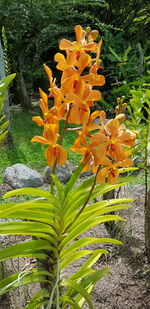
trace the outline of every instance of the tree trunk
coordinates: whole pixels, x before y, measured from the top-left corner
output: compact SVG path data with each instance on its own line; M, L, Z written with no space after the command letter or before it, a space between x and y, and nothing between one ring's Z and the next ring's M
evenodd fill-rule
M1 39L0 41L0 79L1 81L4 77L5 79L6 74L5 73L5 68L3 54L3 50L1 42ZM6 117L6 120L9 121L10 121L10 111L9 105L8 90L6 93L6 97L4 103L4 113ZM11 129L10 122L9 123L8 130L9 134L11 131Z
M149 264L150 262L150 189L147 195L147 199L145 199L145 241L146 253Z
M20 103L22 107L22 108L27 110L31 108L31 103L27 89L25 83L23 74L22 70L22 66L23 60L21 55L18 57L19 71L16 76L17 80L17 84L19 91L19 95Z

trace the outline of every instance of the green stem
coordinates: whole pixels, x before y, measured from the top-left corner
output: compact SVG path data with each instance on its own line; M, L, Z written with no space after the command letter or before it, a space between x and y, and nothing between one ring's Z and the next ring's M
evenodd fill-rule
M149 124L147 124L146 137L146 142L144 154L144 162L145 178L145 206L147 202L148 192L148 148L149 132Z
M94 180L89 193L86 200L81 208L75 217L73 221L73 222L70 223L66 228L64 232L65 234L67 231L74 223L83 211L87 205L90 199L93 192L94 188L96 184L97 175L99 171L100 167L100 165L97 170L96 175L95 174Z
M52 290L51 293L49 304L48 304L46 309L52 309L53 307L53 302L55 295L55 291L56 293L56 309L60 309L59 302L59 282L60 278L59 273L60 272L59 269L59 260L57 260L56 271L56 280L55 282Z
M62 145L63 140L67 129L68 121L69 116L71 108L71 104L69 107L69 111L68 111L64 125L64 127L60 136L59 143L59 145ZM52 171L52 175L53 173L55 176L57 163L57 158L56 160L53 167ZM52 177L51 179L51 194L55 193L54 192L54 183Z

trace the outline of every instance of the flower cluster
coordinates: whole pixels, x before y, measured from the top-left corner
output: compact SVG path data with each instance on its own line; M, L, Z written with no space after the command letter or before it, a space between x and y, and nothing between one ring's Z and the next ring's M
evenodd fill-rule
M33 119L39 126L43 126L43 136L36 136L32 138L32 142L38 142L45 145L49 145L45 152L46 161L49 166L54 166L56 163L61 165L65 163L67 159L67 155L66 151L62 146L62 140L67 129L67 124L70 123L81 126L77 129L78 136L70 150L79 154L83 155L84 170L88 170L92 168L93 173L97 173L97 182L104 183L107 178L110 183L115 183L119 175L119 167L132 167L132 160L129 158L130 150L134 145L136 134L135 132L127 130L123 122L125 118L124 114L117 114L115 118L106 122L106 115L103 110L90 113L90 107L94 106L94 101L99 101L101 98L101 92L95 89L95 86L102 86L105 82L104 76L97 73L100 66L100 52L102 41L95 42L98 36L98 30L92 30L88 27L85 31L79 24L75 28L76 41L72 42L66 39L62 39L59 46L60 50L65 51L65 57L63 53L56 53L54 59L57 63L57 69L62 71L61 82L61 86L57 88L56 81L53 77L51 69L44 64L44 67L49 79L50 86L49 90L50 92L49 96L40 89L40 97L39 104L43 114L43 119L39 116L33 117ZM59 133L59 120L64 120L64 129L61 135ZM48 102L48 97L53 97L54 101L54 106L49 109ZM95 121L97 117L99 121Z

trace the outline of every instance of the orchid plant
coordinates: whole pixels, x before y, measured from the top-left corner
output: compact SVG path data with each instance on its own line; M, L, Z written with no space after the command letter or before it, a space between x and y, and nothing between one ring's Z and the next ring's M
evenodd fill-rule
M103 253L109 253L106 249L100 247L99 244L103 243L122 244L119 240L104 238L82 236L83 233L93 227L108 221L124 220L120 217L109 213L122 209L129 208L132 199L113 199L92 203L95 198L124 184L119 178L120 173L130 170L132 165L131 153L136 137L136 132L128 130L123 122L125 118L124 113L117 113L114 119L107 121L105 111L90 112L90 107L94 106L94 101L99 101L102 93L94 87L101 86L106 82L104 76L98 74L100 63L100 53L102 41L95 42L98 38L98 30L92 30L88 27L85 31L79 24L75 28L76 39L74 42L64 39L60 40L59 49L64 52L56 53L54 58L57 63L57 69L62 71L60 87L58 87L49 67L44 65L50 83L49 94L40 89L40 97L39 104L44 117L37 116L33 117L33 121L43 128L43 135L32 137L32 142L38 142L46 146L45 153L47 165L52 167L50 193L40 189L26 188L14 190L5 194L4 198L25 194L45 198L17 203L4 204L0 205L0 218L17 219L12 221L0 223L0 234L17 235L32 235L34 239L5 248L1 250L0 260L17 257L33 257L38 260L37 267L24 270L22 272L11 275L0 282L0 296L23 284L40 283L41 288L29 301L25 307L27 309L39 308L43 305L47 309L82 308L87 301L89 308L94 308L90 295L96 282L105 276L109 271L108 266L95 271L94 265ZM67 158L67 153L63 146L63 140L69 129L77 131L77 137L69 150L75 152L82 156L81 162L66 185L62 184L55 175L56 165L65 165ZM88 256L76 273L69 276L66 267L84 256ZM82 171L87 171L92 168L93 176L77 185L77 181ZM49 97L53 98L54 106L50 108L48 102ZM60 121L64 121L64 128L60 131ZM96 244L95 249L91 248L90 244ZM71 123L73 127L69 128ZM99 121L95 121L97 117Z

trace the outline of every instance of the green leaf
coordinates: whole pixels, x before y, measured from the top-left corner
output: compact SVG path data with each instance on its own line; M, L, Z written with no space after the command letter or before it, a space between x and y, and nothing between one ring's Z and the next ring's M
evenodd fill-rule
M82 164L82 162L75 171L69 180L66 186L65 191L65 197L71 189L72 189L76 182L79 176L85 165L86 164Z
M54 252L55 255L57 255L57 251L48 241L44 240L33 240L27 242L19 243L10 247L5 248L0 250L0 261L1 261L12 258L19 257L23 257L27 256L34 257L45 260L46 259L48 258L48 252L50 251ZM45 249L45 253L44 251Z
M71 254L64 260L60 263L60 270L64 269L65 268L72 263L77 260L84 256L97 253L101 253L102 255L102 253L107 254L108 252L107 250L103 249L99 249L95 250L82 250L75 252Z
M61 245L61 249L66 246L66 245L72 241L77 237L90 228L102 223L115 220L119 220L124 221L121 217L113 215L106 215L95 219L91 218L82 223L73 230L62 240Z
M60 203L58 199L52 194L48 193L48 192L41 189L31 188L20 188L22 189L18 189L10 191L5 194L4 194L3 198L5 198L22 195L32 195L40 197L47 199L53 203L55 205L60 205Z
M64 279L62 282L62 285L66 287L70 287L74 290L76 291L83 296L86 300L88 304L90 309L94 309L90 295L89 295L82 285L73 281L68 279Z
M116 210L128 208L130 208L130 205L124 205L123 202L133 202L133 199L114 199L110 200L104 200L93 204L87 205L83 211L80 215L80 217L76 220L74 224L73 223L74 220L77 214L78 213L74 211L72 215L70 213L65 215L64 225L65 227L72 222L72 227L73 229L74 225L78 225L80 222L80 221L82 222L89 218L91 215L97 216L103 213L105 213L105 209L107 214L108 212L106 208L106 207L111 206L111 205L120 203L123 205L116 205Z
M12 222L8 221L10 222L4 222L0 223L0 235L30 235L43 238L48 240L53 243L55 243L57 239L57 235L53 229L49 226L47 224L36 222L32 222L16 221Z
M24 309L34 309L38 308L42 305L48 304L50 296L50 292L49 289L43 288L35 294L30 301L30 302L27 306L26 305Z
M110 46L109 49L110 51L119 62L122 62L122 58L114 51L114 48L113 50Z
M32 269L26 270L16 274L14 274L0 281L0 295L1 295L5 294L14 289L22 285L24 285L32 283L36 283L45 282L49 283L48 276L49 278L50 274L48 271L39 269L38 268L36 269Z
M77 240L72 244L71 244L67 247L61 251L60 256L60 261L73 252L82 248L85 246L96 243L109 243L118 244L122 245L122 242L118 240L114 239L106 238L100 238L90 237L87 237Z
M8 76L7 76L3 79L0 81L0 96L1 96L5 93L8 86L14 78L16 76L15 72L14 74L12 74Z
M61 295L60 299L64 306L64 304L70 304L72 307L69 308L81 309L81 308L75 300L66 295L62 296Z
M51 176L54 182L57 189L58 195L61 202L63 201L64 197L64 190L63 186L56 176L52 174L51 175Z
M8 127L9 121L7 121L1 125L0 126L0 131L3 131Z
M104 268L100 270L95 272L95 273L91 275L86 279L84 279L82 283L81 283L84 288L88 288L86 287L92 284L96 284L95 283L100 280L106 275L109 273L110 273L110 271L108 267L104 267Z
M123 61L128 61L128 55L132 48L130 44L127 49L125 51L122 58Z

